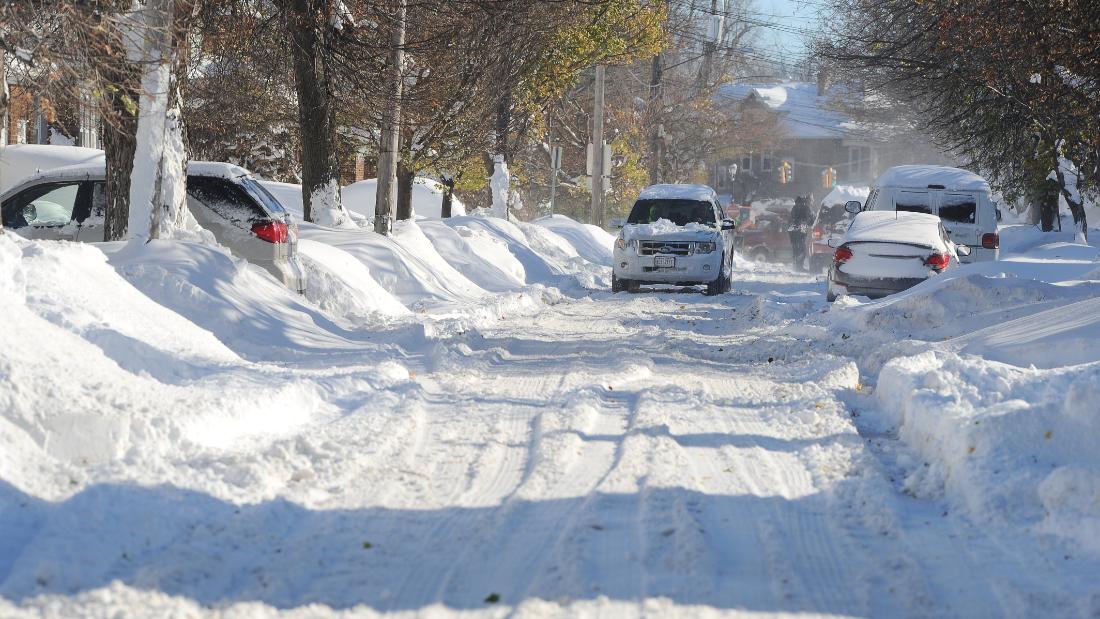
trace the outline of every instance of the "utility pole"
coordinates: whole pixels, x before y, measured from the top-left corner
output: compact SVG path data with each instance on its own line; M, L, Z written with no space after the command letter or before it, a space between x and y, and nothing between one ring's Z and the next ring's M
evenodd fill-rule
M405 36L406 0L396 0L397 7L394 30L391 39L390 67L391 71L388 93L390 100L384 113L379 157L378 174L376 189L375 232L388 236L391 232L397 197L396 173L399 144L399 132L401 120L401 103L403 88L402 64Z
M649 155L648 159L649 167L648 172L650 184L657 184L662 181L663 143L663 127L661 111L662 105L662 56L659 52L652 60L649 100L650 116Z
M550 191L550 214L552 217L555 211L555 207L558 179L558 175L561 168L562 150L561 146L555 145L551 147L551 168Z
M602 227L604 223L604 185L603 178L605 173L604 166L604 103L605 65L598 65L595 72L594 103L592 134L592 163L591 186L591 207L593 223L598 226Z
M711 0L710 21L706 40L703 44L704 53L703 64L701 75L701 88L705 88L710 85L712 77L714 58L722 32L722 19L718 13L717 0Z

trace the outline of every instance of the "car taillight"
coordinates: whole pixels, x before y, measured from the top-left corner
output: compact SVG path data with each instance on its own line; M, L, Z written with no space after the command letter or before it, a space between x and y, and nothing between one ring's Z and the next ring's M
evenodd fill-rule
M941 271L948 267L950 261L949 256L942 254L933 254L924 261L926 265L937 271Z
M289 239L289 232L286 223L275 221L264 221L254 223L251 228L252 233L262 240L273 243L286 243Z
M818 239L822 238L823 234L824 234L822 229L820 228L816 228L816 226L813 230L813 237L814 239Z
M981 239L981 244L984 249L999 249L999 233L985 233Z
M842 264L848 261L853 257L853 253L849 248L842 246L837 248L834 254L834 262L837 264Z

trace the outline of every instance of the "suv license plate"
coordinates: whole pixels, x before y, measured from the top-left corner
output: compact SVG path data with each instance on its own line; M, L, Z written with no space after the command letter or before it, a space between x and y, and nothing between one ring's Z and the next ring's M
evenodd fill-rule
M655 267L662 268L670 268L675 266L675 257L655 257Z

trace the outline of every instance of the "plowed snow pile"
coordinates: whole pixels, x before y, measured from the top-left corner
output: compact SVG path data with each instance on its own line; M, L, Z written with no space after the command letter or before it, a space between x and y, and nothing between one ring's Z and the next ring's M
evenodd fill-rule
M872 434L897 435L906 448L897 460L905 475L903 487L916 496L941 498L976 521L995 522L1063 537L1084 548L1100 553L1100 453L1095 444L1100 432L1100 253L1096 248L1064 242L1042 243L1031 227L1009 228L1010 249L1001 261L971 264L875 303L841 302L828 313L827 324L848 339L841 345L858 358L862 371L878 378L873 405L861 406L859 424Z

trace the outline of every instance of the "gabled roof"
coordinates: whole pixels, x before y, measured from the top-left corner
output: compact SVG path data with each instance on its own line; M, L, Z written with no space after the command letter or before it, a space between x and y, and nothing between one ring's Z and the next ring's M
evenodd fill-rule
M757 101L780 115L781 122L787 137L798 139L835 139L845 137L853 122L848 116L827 107L827 96L819 96L817 83L801 82L789 82L777 84L728 84L721 87L717 95L719 102Z

